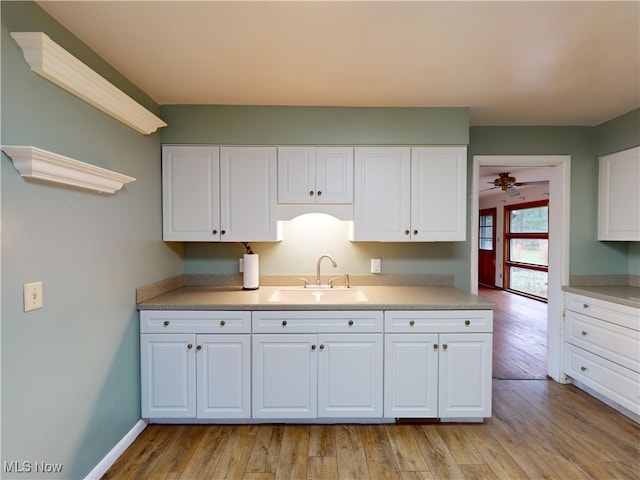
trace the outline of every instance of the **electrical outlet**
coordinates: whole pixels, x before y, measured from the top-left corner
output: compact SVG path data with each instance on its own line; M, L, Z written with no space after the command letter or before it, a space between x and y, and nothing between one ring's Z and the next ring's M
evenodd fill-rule
M379 259L371 259L371 273L381 273L381 260Z
M24 284L24 311L27 312L44 307L43 306L43 285L41 281L37 282L27 283Z
M244 271L244 260L243 258L239 258L239 273L243 273Z

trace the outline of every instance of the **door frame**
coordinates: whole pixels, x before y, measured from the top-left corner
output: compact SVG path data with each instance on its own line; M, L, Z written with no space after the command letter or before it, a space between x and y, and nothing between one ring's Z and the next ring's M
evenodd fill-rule
M473 155L473 163L471 208L471 257L471 293L478 294L478 254L477 250L479 221L477 213L479 209L479 171L481 166L550 167L549 194L550 209L549 228L549 294L548 303L547 354L548 376L559 383L568 383L567 379L563 372L563 296L562 287L569 285L569 265L570 235L569 228L562 227L570 225L570 155Z
M495 288L499 288L496 280L497 274L496 270L497 254L497 244L498 244L496 236L498 232L497 225L497 207L489 207L491 208L479 209L478 212L478 221L483 216L483 212L490 212L493 217L492 236L492 247L493 267L491 273L492 279L490 287ZM480 243L479 241L476 247L478 250L478 258L480 258L480 253L482 250L480 248ZM478 283L480 279L479 270L478 270ZM480 227L480 221L478 225L478 231ZM480 238L479 231L478 233L478 238ZM483 285L487 285L484 282Z

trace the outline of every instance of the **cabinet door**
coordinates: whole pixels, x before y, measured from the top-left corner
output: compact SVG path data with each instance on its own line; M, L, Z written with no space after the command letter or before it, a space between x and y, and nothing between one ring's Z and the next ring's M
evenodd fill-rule
M162 150L163 219L163 241L214 241L220 239L219 152L219 147L187 146L164 146Z
M385 334L385 355L384 417L433 418L438 417L438 334Z
M196 416L196 392L195 335L191 334L143 334L141 338L141 409L143 418L192 418Z
M637 185L640 177L640 147L635 147L623 151L601 157L599 161L599 196L598 219L598 240L640 241L640 190Z
M468 334L440 334L439 365L439 417L444 418L479 418L491 416L492 358L492 334Z
M318 339L318 417L381 417L383 396L383 349L382 334L321 334Z
M410 241L410 222L411 152L409 147L364 147L355 149L354 196L354 209L353 240L360 241Z
M198 335L196 340L197 344L196 350L198 383L197 396L197 418L249 418L251 414L250 405L250 335Z
M220 215L221 225L221 240L230 242L241 241L279 241L279 234L275 217L276 191L276 147L220 147L220 181L221 203Z
M412 149L411 180L411 233L413 241L464 241L466 237L466 178L467 168L466 147L416 147Z
M353 147L317 147L316 152L315 172L316 184L316 202L326 204L351 204L353 201Z
M252 356L252 410L254 418L315 418L317 414L317 335L306 335L288 334L286 335L253 335Z
M277 157L278 181L278 203L285 204L289 203L296 204L315 203L316 199L316 187L315 174L316 168L315 147L278 147Z

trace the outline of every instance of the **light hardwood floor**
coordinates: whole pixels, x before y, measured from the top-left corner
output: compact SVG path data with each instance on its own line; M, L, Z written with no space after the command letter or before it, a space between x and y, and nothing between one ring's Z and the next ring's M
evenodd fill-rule
M440 480L445 479L553 479L640 480L640 426L594 398L570 385L561 385L546 379L546 304L498 291L479 292L500 304L495 316L494 346L493 416L481 424L444 424L429 422L382 425L280 425L149 425L105 475L103 479L231 479L235 480L358 479Z

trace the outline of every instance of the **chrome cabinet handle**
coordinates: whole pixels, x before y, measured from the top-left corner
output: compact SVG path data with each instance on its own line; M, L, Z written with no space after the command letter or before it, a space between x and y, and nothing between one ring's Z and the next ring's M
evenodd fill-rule
M352 326L354 324L353 320L349 320L348 323L349 326Z
M581 330L581 334L584 336L588 335L587 334L587 332L583 330L582 332Z
M415 321L414 320L410 320L409 325L413 327L415 325Z
M217 229L214 229L212 232L213 235L217 235L218 232Z
M202 347L201 345L197 345L196 350L200 351L201 349L202 351Z
M447 344L443 344L443 350L445 350L449 347L448 346Z
M322 194L321 190L320 192L319 190L317 193L318 196L321 196Z
M309 191L309 196L313 196L314 195L314 191Z
M465 322L464 322L466 326L469 326L471 322L469 321L471 320L465 320Z
M408 229L404 231L405 235L409 235L410 233L410 229L409 231Z
M417 230L413 230L413 235L417 235L418 234L418 230L416 229Z
M434 351L435 350L437 350L439 345L437 344L433 344Z
M169 326L170 322L168 321L164 321L163 324L165 327L168 326Z
M190 342L187 346L187 350L188 348L189 350L193 348L193 346Z
M324 350L325 347L324 344L321 344L319 348L321 349L319 350Z
M587 303L583 304L583 308L589 308L589 304L585 304Z
M311 345L311 349L313 350L317 350L315 349L317 348L315 344L313 345Z
M225 326L226 324L225 320L221 320L220 322L220 326Z
M282 326L286 326L287 325L287 321L285 320L282 321Z
M582 366L581 368L581 372L582 370L583 372L587 370L587 367Z

